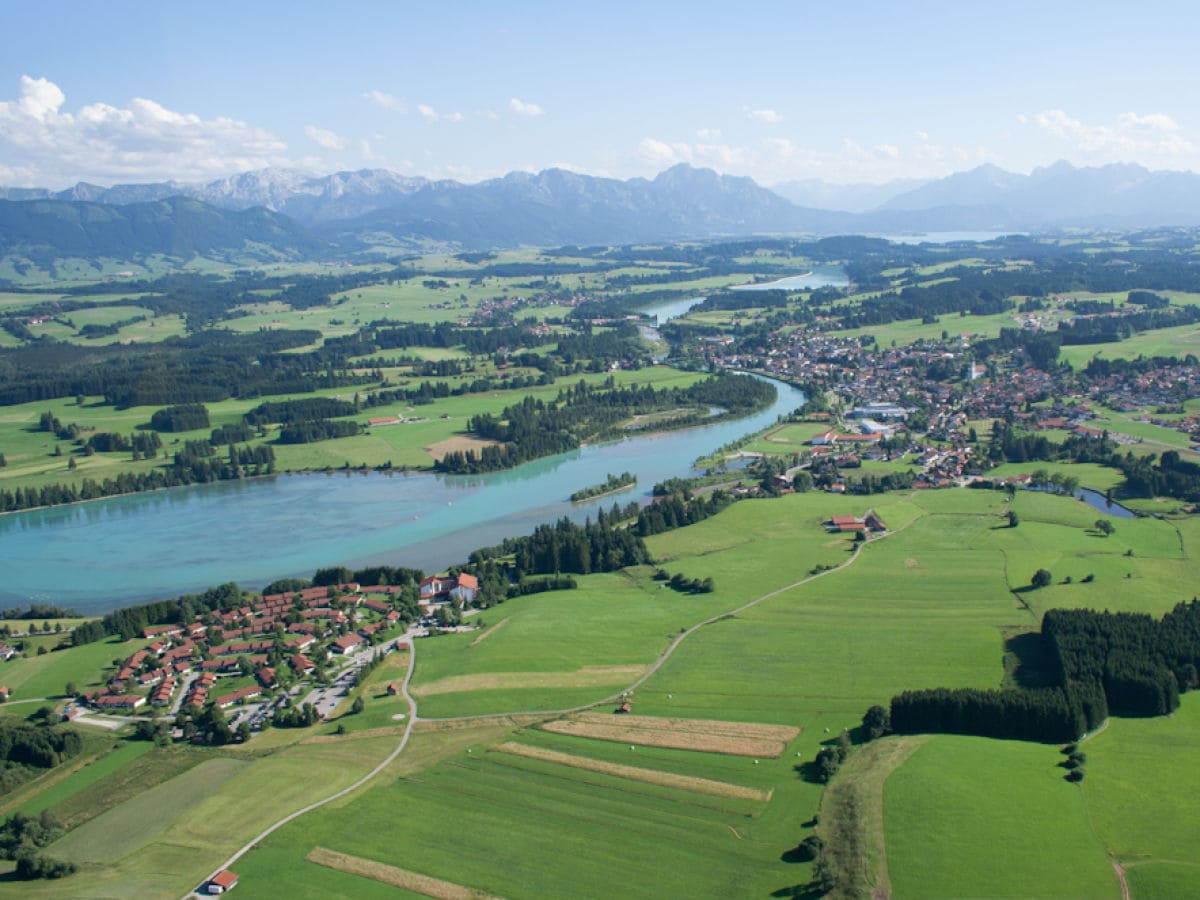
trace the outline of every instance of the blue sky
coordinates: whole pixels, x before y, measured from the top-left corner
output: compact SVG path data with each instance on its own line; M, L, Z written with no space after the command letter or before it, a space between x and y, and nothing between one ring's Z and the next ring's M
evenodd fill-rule
M106 2L7 3L0 12L0 184L62 187L83 179L102 184L170 179L201 181L264 166L289 166L319 172L368 167L472 182L513 170L559 166L613 177L649 176L679 161L753 177L765 185L812 177L842 184L940 176L988 162L1022 173L1064 158L1080 166L1135 161L1152 168L1200 170L1200 56L1192 47L1200 30L1200 7L1184 3L955 2L825 3L498 3Z

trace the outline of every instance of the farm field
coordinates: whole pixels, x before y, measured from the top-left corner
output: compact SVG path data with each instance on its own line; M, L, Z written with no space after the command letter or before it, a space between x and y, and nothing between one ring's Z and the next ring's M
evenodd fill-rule
M821 789L797 776L798 757L809 760L829 733L856 725L866 707L904 688L943 685L991 687L1002 682L1005 631L1036 625L1010 591L1004 549L993 545L1006 503L1002 493L961 490L876 498L880 514L898 533L865 548L856 564L779 595L696 633L633 698L635 716L787 725L803 729L780 758L739 756L553 733L531 724L483 741L465 739L450 757L384 787L365 791L337 810L325 810L284 829L239 863L246 885L288 876L304 892L313 847L322 847L507 897L568 890L586 896L603 859L625 858L639 877L629 896L651 895L668 885L702 896L718 896L740 878L739 894L776 891L808 881L808 866L780 862L780 854L805 834L800 824L815 811ZM734 586L731 605L797 580L821 559L844 560L850 542L824 534L818 523L828 514L864 511L864 499L812 494L736 505L709 521L650 539L655 554L691 577L709 574ZM491 632L472 648L470 634L418 644L418 671L422 653L432 650L436 670L496 643L487 667L498 671L540 605L551 611L571 600L569 594L531 597L488 611ZM773 793L765 806L712 811L713 796L679 798L677 788L622 768L700 778ZM565 640L561 646L528 639L524 670L574 672L584 662L622 661L601 644ZM1075 500L1032 494L1024 517L1053 519L1066 556L1078 551L1085 521ZM398 824L397 841L347 841L349 821L383 822L399 806L413 813ZM482 837L478 852L466 860L428 824L447 819ZM1116 883L1102 856L1082 863L1084 892ZM1054 748L1016 744L1024 748L1062 783ZM656 870L628 841L630 833L663 847ZM1045 854L1020 876L1024 885L1037 884L1049 857ZM525 698L486 690L500 713L499 701ZM572 859L570 875L552 862L566 854ZM688 839L673 840L683 826L678 817L686 810ZM1157 545L1158 534L1141 537L1147 553ZM1073 858L1085 858L1086 844L1068 848ZM908 874L892 872L897 891ZM771 843L775 853L763 854L757 843ZM327 871L320 879L350 878ZM415 746L430 738L418 729Z
M1060 351L1061 358L1080 370L1094 357L1109 359L1134 359L1138 357L1171 356L1183 357L1200 353L1200 326L1192 324L1165 328L1137 334L1121 342L1065 346Z
M1062 758L1055 746L950 735L933 735L884 782L884 826L890 878L895 898L1013 897L1055 897L1094 900L1120 897L1119 886L1102 844L1091 831L1085 798L1089 785L1077 786L1066 782L1057 764Z
M213 428L240 422L247 412L266 401L288 399L284 396L229 400L208 404L210 428L162 435L164 445L159 460L132 461L127 452L86 455L76 452L71 443L36 429L40 415L49 411L65 425L76 424L82 428L129 434L145 427L158 406L117 409L88 398L81 407L74 399L59 399L4 407L0 415L0 446L8 464L0 469L0 487L33 486L58 483L79 483L85 476L99 481L126 472L143 472L169 458L177 446L189 440L207 440ZM355 420L403 416L411 420L403 424L371 428L357 436L305 444L276 444L274 431L250 443L270 443L275 450L277 471L317 470L349 466L429 468L435 459L428 449L463 432L470 417L482 413L499 414L504 408L529 395L550 402L562 389L582 381L592 384L602 383L608 374L584 374L559 379L556 384L440 398L429 404L416 406L401 402L363 409ZM617 384L649 384L658 388L691 384L700 376L661 366L612 374ZM355 389L322 389L311 395L353 400ZM476 376L441 379L452 386ZM413 387L426 379L407 379ZM368 386L359 391L364 397L372 392ZM77 468L68 468L73 458Z
M1042 609L1069 604L1161 612L1192 595L1190 565L1200 525L1190 520L1117 520L1111 537L1095 532L1096 510L1070 498L1040 493L957 489L857 497L811 493L740 502L704 522L647 539L652 553L666 571L716 581L713 594L687 596L658 586L649 567L579 578L579 589L519 597L482 612L481 630L417 641L414 692L423 719L494 714L493 720L419 721L410 748L370 785L275 832L236 864L245 896L373 895L420 876L507 898L555 895L612 896L612 859L622 859L621 896L661 896L666 890L699 896L768 895L807 884L812 866L784 860L821 802L822 788L806 779L806 766L824 742L857 725L866 709L904 689L941 686L994 688L1006 680L1006 638L1035 628ZM1127 864L1130 885L1179 886L1194 855L1170 823L1194 819L1191 787L1172 792L1171 779L1193 743L1194 698L1172 720L1117 720L1088 744L1088 778L1081 787L1063 781L1056 747L940 735L920 745L881 787L888 873L895 897L971 895L1006 866L1006 896L1120 896L1107 850ZM366 709L309 729L276 730L216 757L118 751L136 758L84 767L33 802L69 817L90 801L106 809L50 849L84 863L83 877L31 886L22 897L93 895L119 887L147 896L179 896L255 832L287 812L353 782L390 751L401 733L404 702L383 689L401 676L408 654L392 654L339 708L361 694ZM590 704L628 687L682 629L758 598L763 601L699 629L632 695L633 715L619 718L607 705L583 716L506 715ZM851 565L811 577L850 559L855 542L822 526L832 514L862 514L872 507L893 532L861 547ZM1056 575L1052 587L1022 592L1034 569L1044 566ZM1122 805L1135 777L1144 811L1133 815ZM1153 746L1163 753L1141 781L1137 762ZM98 667L122 652L101 643L89 660ZM961 847L971 848L969 867L954 863ZM140 771L148 791L121 777ZM1009 506L1020 515L1019 527L1006 527ZM1005 813L1015 795L1022 817Z

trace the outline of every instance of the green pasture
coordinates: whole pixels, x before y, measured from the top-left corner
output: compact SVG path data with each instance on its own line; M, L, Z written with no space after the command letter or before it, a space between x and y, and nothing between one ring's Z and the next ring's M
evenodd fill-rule
M667 892L703 897L762 895L808 881L808 867L782 863L779 857L795 840L793 799L806 795L811 805L817 790L797 779L787 759L758 767L758 779L770 768L779 787L769 806L786 810L786 818L730 800L489 752L487 743L473 743L414 776L388 781L279 830L240 862L241 886L248 896L262 896L308 882L313 865L302 859L316 845L395 865L501 896L508 896L657 897ZM673 770L692 774L691 758L709 754L680 754ZM612 752L598 742L578 741L591 754ZM623 762L642 765L650 759L628 750ZM433 737L419 732L413 738L414 752ZM738 760L746 775L754 778L752 760ZM462 852L463 835L470 835L471 852ZM527 730L517 735L523 742L533 734Z
M1086 800L1088 788L1066 783L1058 763L1063 759L1056 746L938 734L924 743L884 784L884 823L888 870L895 898L1030 897L1078 898L1084 900L1120 897L1120 890L1101 839L1094 832Z
M1138 719L1111 719L1107 728L1080 747L1087 753L1086 777L1080 786L1089 817L1099 839L1113 856L1123 863L1144 864L1149 871L1164 863L1186 864L1192 868L1193 886L1200 875L1200 854L1187 824L1200 821L1200 771L1195 764L1195 752L1200 736L1200 696L1190 692L1182 697L1180 709L1170 717Z
M683 596L650 579L650 569L578 577L579 589L515 598L478 615L487 623L479 632L449 634L421 642L413 688L423 718L507 711L566 708L594 701L622 689L636 679L640 671L581 673L588 686L559 687L555 677L589 667L635 667L648 665L679 631L732 605L719 583L714 594ZM444 679L473 676L459 691L421 696L423 689ZM509 688L502 678L487 678L496 673L525 673L537 686Z
M147 642L139 639L123 642L114 636L81 647L18 658L0 664L0 677L5 685L12 689L12 700L61 697L68 683L73 681L80 690L94 689L106 682L103 670L111 668L114 659L123 660Z
M248 763L227 758L216 758L207 760L164 783L150 789L76 828L47 849L47 853L85 864L110 864L133 852L160 834L173 822L183 816L244 769Z
M886 324L852 329L838 333L848 337L874 336L880 346L888 346L894 341L899 347L923 340L941 340L944 332L953 339L963 336L992 338L998 336L1002 327L1016 327L1012 312L982 316L972 315L965 316L946 314L941 316L933 323L923 324L920 319L902 320Z
M0 412L0 449L8 464L0 470L0 486L11 488L59 483L78 483L87 476L98 481L126 472L142 472L168 463L174 448L188 440L207 440L213 428L241 421L245 413L266 401L288 399L289 395L231 400L207 404L211 426L195 431L161 435L164 446L158 459L133 461L128 453L98 453L86 457L68 440L59 441L53 434L36 430L41 414L51 412L65 425L76 424L85 429L128 434L147 427L156 407L117 409L87 397L82 407L71 397L4 407ZM605 372L560 378L556 384L515 390L500 390L440 398L429 404L415 406L401 401L378 407L366 407L354 418L364 424L371 418L398 416L419 420L398 425L378 426L354 437L289 446L275 443L276 430L251 443L271 442L276 454L276 468L279 472L362 466L373 467L391 463L394 467L429 468L434 460L425 448L465 432L468 419L482 412L496 413L530 395L550 402L563 389L582 381L598 385L610 376ZM618 385L686 386L702 376L657 365L636 371L621 371L611 374ZM378 386L322 389L306 396L327 396L347 400L371 394ZM476 377L472 375L432 379L410 378L404 380L414 388L424 380L445 381L452 388ZM73 457L77 467L73 470L68 467ZM55 448L61 448L62 456L55 456Z
M20 806L20 811L31 816L40 814L44 810L53 809L102 779L123 768L155 747L151 741L121 742L113 749L108 735L94 735L95 739L108 742L109 751L89 762L66 778L57 782Z
M1060 351L1060 359L1071 364L1077 370L1084 368L1093 357L1109 359L1134 359L1140 356L1151 357L1159 356L1182 357L1191 354L1200 354L1200 325L1192 324L1159 329L1139 333L1123 341L1109 343L1063 346Z
M1092 463L1081 463L1038 461L1031 461L1023 463L1003 463L988 470L985 475L990 478L1007 478L1033 474L1039 471L1044 471L1049 475L1071 476L1079 479L1080 486L1103 492L1114 488L1114 496L1120 497L1119 486L1124 482L1120 470Z

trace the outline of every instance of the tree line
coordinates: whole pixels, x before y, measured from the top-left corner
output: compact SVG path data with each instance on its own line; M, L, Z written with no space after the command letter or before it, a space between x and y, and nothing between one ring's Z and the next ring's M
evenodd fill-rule
M1045 614L1040 635L1057 684L1049 687L992 690L940 688L905 692L892 698L890 710L891 727L898 732L944 732L1046 742L1070 741L1098 727L1109 715L1150 717L1170 714L1178 707L1180 693L1200 687L1200 599L1180 604L1158 621L1146 614L1100 612L1078 609L1052 609Z

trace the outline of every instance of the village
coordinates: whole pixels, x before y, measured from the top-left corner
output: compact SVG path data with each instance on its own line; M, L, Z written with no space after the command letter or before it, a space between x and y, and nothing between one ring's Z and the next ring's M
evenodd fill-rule
M243 594L243 605L196 614L190 622L147 626L142 632L145 645L117 663L105 686L75 695L64 708L62 719L109 728L144 723L158 740L203 743L245 741L266 726L294 724L298 714L307 723L329 717L354 686L360 672L389 652L408 649L407 641L439 632L472 628L461 624L461 611L475 600L480 585L472 574L425 576L417 586L414 602L412 586L341 584L309 587L291 592L262 595ZM211 710L231 711L220 736L214 735ZM0 646L0 658L10 659L19 652L6 644ZM0 699L8 701L12 692L0 685Z

